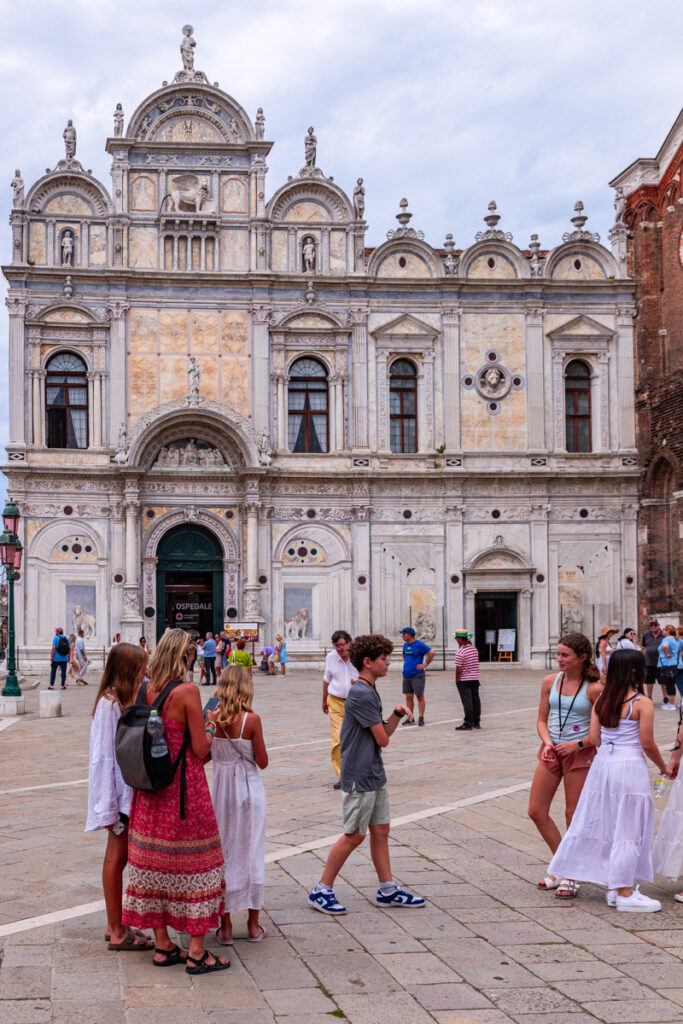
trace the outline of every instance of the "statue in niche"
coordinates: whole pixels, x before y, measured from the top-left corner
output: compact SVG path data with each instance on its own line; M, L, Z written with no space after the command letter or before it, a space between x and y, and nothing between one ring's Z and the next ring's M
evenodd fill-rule
M74 159L76 151L77 137L76 130L71 119L69 119L63 133L63 137L65 145L65 152L67 161L70 161Z
M124 115L123 109L121 103L117 103L114 113L114 137L123 137Z
M196 406L199 402L200 378L201 370L194 356L189 357L188 374L188 404Z
M309 126L307 135L305 138L305 160L306 168L314 168L316 163L317 143L317 139L314 133L314 128Z
M180 47L181 56L184 71L194 71L194 51L197 43L193 37L193 26L189 25L185 25L182 29L183 37Z
M269 431L267 427L264 427L258 436L257 445L259 456L259 463L264 466L269 466L272 460L271 455L272 450L270 444Z
M355 216L358 220L362 220L364 216L365 204L365 190L363 186L363 178L358 178L357 183L354 189L353 198Z
M498 397L503 390L506 382L505 375L501 369L494 366L490 366L481 374L478 383L480 392L487 397L494 398Z
M127 446L128 442L127 435L127 430L124 422L122 422L118 433L118 437L114 459L116 463L121 464L125 462L127 457Z
M14 208L18 208L24 205L24 194L25 184L19 169L15 169L15 176L11 183L11 187L13 191L13 204Z
M73 232L67 230L63 234L61 240L61 264L64 266L73 266L74 238Z
M626 201L623 187L620 186L616 188L614 201L615 217L615 224L619 224L624 222L624 217L626 206Z
M257 140L263 140L265 132L265 117L263 112L263 108L259 107L257 111L255 122L255 132Z
M316 257L316 248L315 243L311 236L307 236L304 240L303 245L302 252L304 267L304 271L307 273L312 273L315 271Z

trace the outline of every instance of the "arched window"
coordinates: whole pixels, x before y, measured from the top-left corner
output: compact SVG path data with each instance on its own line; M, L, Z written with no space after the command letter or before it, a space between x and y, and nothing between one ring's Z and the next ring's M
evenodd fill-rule
M323 365L316 360L309 358L301 358L291 365L289 377L288 400L288 442L290 451L300 453L319 453L328 451L328 389L327 374Z
M393 453L413 453L417 451L417 374L415 366L409 360L399 359L392 364L390 370L390 448Z
M566 366L565 377L566 448L568 452L584 453L592 451L591 436L591 372L589 366L581 360L573 360Z
M46 388L47 447L54 448L85 449L88 445L88 395L86 366L82 359L71 353L60 353L52 358L47 365Z

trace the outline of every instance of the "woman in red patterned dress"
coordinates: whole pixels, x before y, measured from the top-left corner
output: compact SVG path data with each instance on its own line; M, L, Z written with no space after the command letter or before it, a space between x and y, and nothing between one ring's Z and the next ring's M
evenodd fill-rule
M129 842L129 880L124 902L123 923L132 927L153 928L155 935L154 965L161 967L184 964L188 973L200 974L227 969L230 961L203 950L205 936L219 926L224 907L224 863L220 837L202 761L210 751L215 726L205 726L199 692L194 685L183 682L172 691L162 708L166 742L172 759L177 759L187 728L190 738L186 759L185 817L181 817L181 765L169 786L155 793L135 789L130 817ZM150 706L168 681L185 679L185 657L191 638L181 629L172 629L162 637L149 664L146 700ZM187 953L171 941L168 926L190 934L190 945Z

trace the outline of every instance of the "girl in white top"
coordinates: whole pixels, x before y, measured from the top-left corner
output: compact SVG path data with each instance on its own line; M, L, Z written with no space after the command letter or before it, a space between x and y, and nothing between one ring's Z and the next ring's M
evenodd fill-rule
M625 649L634 650L638 649L635 643L635 630L631 627L626 627L616 643L616 650L621 650Z
M207 712L207 719L215 724L216 730L211 752L214 768L211 796L218 823L225 862L225 912L215 938L222 945L232 945L231 912L248 910L248 942L259 942L266 936L266 930L259 922L259 912L262 907L265 875L266 798L259 770L267 768L268 760L260 718L252 711L253 681L250 673L240 665L230 665L221 673L215 694L221 701L215 712Z
M118 643L110 650L94 706L90 740L88 809L85 832L107 829L108 837L102 873L102 879L107 915L106 941L110 950L123 951L148 951L155 945L144 933L124 927L121 920L122 908L123 872L127 863L128 839L128 821L133 791L123 780L115 755L115 738L117 726L122 710L132 704L147 666L147 657L141 647L127 643Z

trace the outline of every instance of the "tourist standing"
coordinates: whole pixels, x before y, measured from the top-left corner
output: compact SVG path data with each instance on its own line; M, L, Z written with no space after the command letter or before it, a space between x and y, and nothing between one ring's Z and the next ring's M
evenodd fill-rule
M676 685L683 702L683 626L679 626L677 630L677 637L679 644L679 652L677 670Z
M387 745L401 718L411 714L406 706L398 705L384 723L381 701L376 689L376 681L385 676L389 666L388 658L393 648L391 641L380 635L355 637L350 646L350 660L359 674L346 699L344 719L341 732L343 834L331 849L320 881L309 894L308 903L322 913L338 916L346 913L346 908L337 901L333 888L334 882L349 856L363 841L369 829L371 856L380 883L374 902L381 907L419 908L425 905L425 900L399 888L392 880L388 840L390 828L390 810L381 749Z
M341 745L340 738L346 698L353 682L357 677L357 672L350 660L349 649L352 639L348 632L338 629L332 635L331 639L333 650L327 654L325 661L322 696L322 712L329 715L329 721L331 740L331 760L338 779L333 789L341 789Z
M206 677L204 662L204 642L201 637L198 637L196 643L196 662L199 667L200 673L199 685L201 686Z
M633 889L634 880L653 881L653 868L650 851L654 824L654 809L645 754L663 775L668 771L653 736L654 709L651 701L643 696L644 662L638 651L621 650L611 656L604 689L596 700L592 713L589 742L598 749L571 823L548 868L550 877L567 874L607 887L607 904L625 912L657 912L662 904Z
M276 658L277 663L279 666L279 672L281 676L286 675L287 653L286 643L282 635L278 633L275 638Z
M546 676L542 684L537 723L541 746L537 756L538 762L531 787L528 814L553 854L558 849L561 839L559 829L550 815L551 803L562 781L564 787L566 824L570 824L595 753L594 747L589 740L592 707L601 692L597 666L592 662L592 647L588 637L573 631L561 638L557 647L558 673ZM571 878L560 878L550 874L537 884L540 889L557 889L557 896L562 899L573 899L578 891L578 884Z
M70 647L70 651L67 672L68 677L76 683L77 680L79 668L76 656L76 651L75 646L77 637L75 633L70 634L68 639Z
M242 638L236 640L235 647L231 651L229 659L231 665L239 665L246 669L251 677L252 674L253 660L249 652L246 651L246 641Z
M616 643L616 650L630 649L631 650L637 650L635 642L635 630L631 627L626 627Z
M597 665L600 675L604 681L607 671L609 660L613 650L610 640L619 631L613 627L605 626L598 638L596 651L597 659Z
M427 645L421 641L417 640L415 630L410 626L402 629L401 632L404 643L403 650L403 672L402 691L406 698L406 703L411 715L402 723L404 726L414 724L414 697L417 697L418 707L418 726L424 726L425 699L424 694L426 677L424 673L434 657L434 651Z
M86 651L84 637L84 630L80 629L74 646L75 654L75 660L77 667L77 676L76 681L77 685L88 685L85 679L85 675L91 663Z
M133 790L124 782L115 755L116 729L122 710L132 704L146 668L147 658L138 645L116 642L110 650L93 709L90 745L86 832L106 829L108 836L102 872L102 880L107 916L106 940L111 951L145 951L153 949L154 943L141 932L122 926L123 873L128 860L128 827Z
M225 889L225 910L215 938L222 945L233 945L231 913L248 910L248 942L259 942L266 936L266 929L259 922L259 913L263 905L265 873L266 797L259 770L269 766L260 717L252 709L254 689L251 675L241 666L232 665L225 668L218 681L216 695L221 701L214 712L207 712L207 719L216 726L216 736L212 743L213 779L211 796L219 827L224 859Z
M659 682L659 672L658 668L659 646L663 638L662 632L659 621L655 618L650 618L649 628L643 635L641 645L644 651L646 668L645 688L647 696L652 698L654 684ZM662 686L662 699L664 705L668 700L665 688Z
M140 638L139 644L141 648L147 656L150 656L151 650L144 636Z
M665 710L676 710L676 685L679 650L679 643L676 637L676 628L672 625L666 625L663 630L663 637L659 648L657 664L660 682L667 695L667 703L662 705Z
M71 646L61 627L55 628L55 635L52 642L50 659L51 663L50 679L48 688L53 689L58 668L61 675L61 689L66 690L66 673L67 665L70 659L71 650Z
M479 674L479 658L477 649L471 642L472 634L464 630L459 630L454 633L459 647L455 657L456 677L456 685L464 708L464 720L462 724L456 727L456 731L466 731L480 728L481 708Z
M207 632L203 647L205 674L205 681L204 685L216 685L217 680L216 675L216 643L212 632Z
M153 963L161 968L183 963L190 974L202 974L226 969L230 963L204 950L205 935L218 927L223 909L223 857L218 827L202 762L210 751L215 726L205 724L198 688L184 682L185 661L190 636L176 627L162 635L149 665L149 682L141 686L137 700L151 706L169 682L176 684L161 707L165 738L171 759L178 760L187 731L190 739L186 752L185 771L179 766L170 785L156 792L135 790L131 808L129 838L129 879L124 901L123 923L134 927L153 928L156 942ZM172 942L168 933L168 927L190 934L188 954ZM184 800L181 804L181 787L185 785Z

